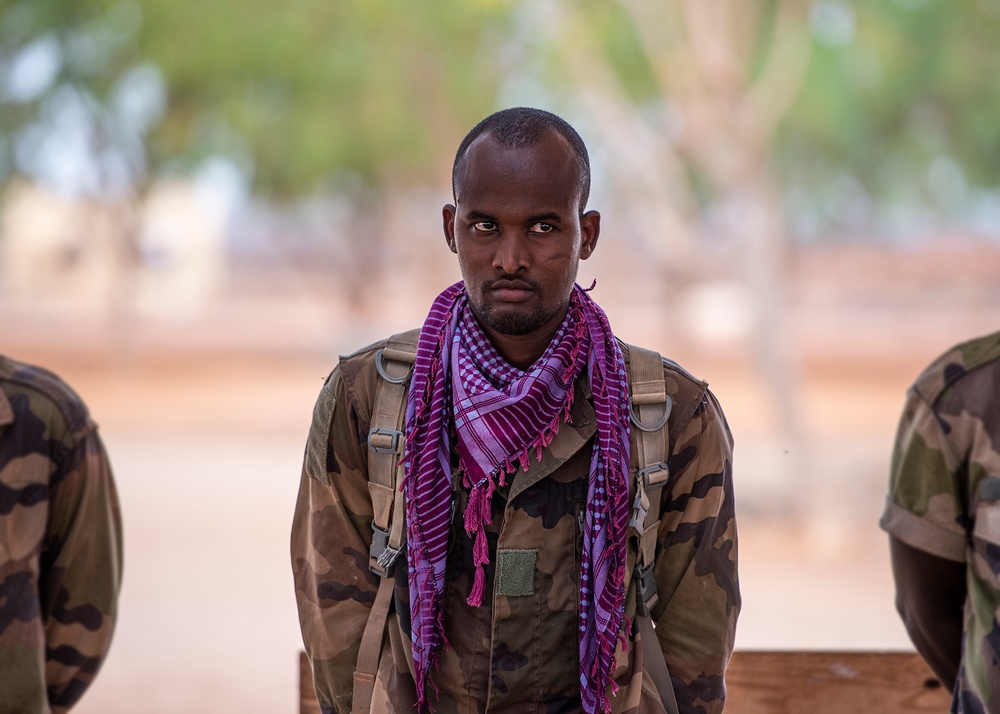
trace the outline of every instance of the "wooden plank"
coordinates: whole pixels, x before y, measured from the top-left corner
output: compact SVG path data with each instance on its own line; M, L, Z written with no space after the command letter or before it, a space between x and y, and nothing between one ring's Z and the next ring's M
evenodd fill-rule
M314 687L311 667L307 656L304 651L299 651L299 714L322 714L319 706Z
M919 712L947 712L951 697L920 656L911 652L838 652L736 651L726 673L728 692L726 714L855 714L859 712L878 712L884 714Z

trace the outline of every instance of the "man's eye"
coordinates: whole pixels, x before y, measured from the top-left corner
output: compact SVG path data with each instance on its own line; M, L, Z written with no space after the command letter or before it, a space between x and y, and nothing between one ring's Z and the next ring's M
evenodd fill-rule
M496 226L495 222L491 221L478 221L473 226L474 230L481 232L491 232L496 230Z
M554 227L550 224L542 222L540 222L533 225L530 230L534 233L548 233L553 231Z

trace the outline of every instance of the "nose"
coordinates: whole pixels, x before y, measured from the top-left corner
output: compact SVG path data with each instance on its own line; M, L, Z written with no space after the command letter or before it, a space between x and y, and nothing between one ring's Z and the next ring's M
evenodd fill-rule
M497 243L492 266L499 272L510 275L530 267L530 257L525 236L518 235L516 231L507 230L502 232Z

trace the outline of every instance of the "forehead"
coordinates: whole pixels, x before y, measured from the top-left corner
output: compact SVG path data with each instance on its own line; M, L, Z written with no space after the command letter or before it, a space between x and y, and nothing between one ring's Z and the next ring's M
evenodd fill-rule
M456 199L459 204L472 209L471 203L521 203L563 205L576 205L580 195L581 169L578 158L569 143L558 133L550 130L529 146L510 148L501 145L488 133L479 137L469 146L456 179Z

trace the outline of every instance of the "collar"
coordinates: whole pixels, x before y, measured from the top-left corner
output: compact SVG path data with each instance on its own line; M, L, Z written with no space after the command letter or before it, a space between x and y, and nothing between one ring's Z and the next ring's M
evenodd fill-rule
M519 467L511 483L508 502L512 502L516 496L553 472L590 441L597 430L596 414L590 400L590 390L585 371L576 381L574 399L570 412L572 421L561 425L551 444L543 449L541 461L536 463L534 453L530 454L532 462L527 472Z

